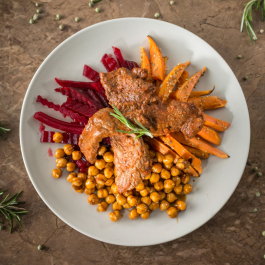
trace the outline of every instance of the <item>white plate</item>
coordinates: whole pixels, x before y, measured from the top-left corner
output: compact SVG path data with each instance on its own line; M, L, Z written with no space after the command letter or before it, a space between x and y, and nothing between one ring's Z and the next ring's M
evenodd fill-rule
M43 200L54 213L66 223L83 234L102 241L118 245L137 246L151 245L166 242L183 236L193 231L205 223L219 211L231 196L239 182L245 166L248 154L250 139L250 128L248 111L245 99L237 79L227 64L217 52L201 39L188 31L175 25L157 20L140 18L126 18L103 22L89 27L75 34L63 42L46 58L33 77L26 94L21 112L20 139L23 158L27 171L34 186ZM64 177L55 180L50 173L55 166L55 158L48 156L47 151L50 146L54 151L63 145L57 144L40 144L39 122L32 118L35 111L42 111L56 118L62 118L61 115L34 102L38 94L56 103L62 103L66 98L53 90L57 87L54 77L73 80L87 80L82 74L83 65L87 64L99 71L105 70L99 61L104 53L112 53L112 46L119 47L127 60L140 61L140 46L148 49L147 35L152 36L161 48L163 55L169 57L168 70L180 62L191 61L188 71L193 74L206 66L208 70L195 89L200 90L211 89L215 83L216 87L214 94L228 100L227 107L207 112L214 117L223 119L231 123L230 129L221 134L222 142L220 149L232 156L228 159L222 159L212 156L208 160L203 162L203 172L200 178L193 182L194 188L193 192L187 196L187 210L179 215L178 220L168 218L167 214L158 210L152 213L148 220L137 219L133 221L129 220L127 210L123 218L117 223L111 222L108 215L111 209L104 213L97 213L96 207L88 204L86 195L76 193Z

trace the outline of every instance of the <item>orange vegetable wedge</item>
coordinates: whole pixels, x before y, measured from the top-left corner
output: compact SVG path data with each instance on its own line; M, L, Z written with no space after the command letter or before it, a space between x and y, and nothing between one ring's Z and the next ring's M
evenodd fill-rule
M204 123L205 125L210 127L218 131L223 131L227 130L230 126L230 123L229 123L225 121L223 121L219 119L217 119L206 114L203 114L204 119Z
M185 160L190 162L192 167L198 171L201 174L202 171L201 160L197 158L193 155L179 143L176 139L171 136L171 134L167 134L166 136L161 136L160 139L174 150Z
M190 94L197 83L199 79L204 73L206 71L206 67L204 67L203 70L202 70L191 77L177 89L176 98L177 100L187 102L190 95Z
M178 81L178 86L180 86L186 82L189 77L189 73L186 71L185 70Z
M212 90L200 91L192 91L189 98L198 97L208 95L212 93L214 91L215 87L214 85Z
M202 159L206 159L210 156L209 155L208 153L198 149L192 147L186 146L184 146L188 151L196 157Z
M147 36L149 40L150 50L150 58L151 66L152 78L155 80L159 80L163 81L165 77L165 63L162 55L160 50L157 45L154 41L150 36Z
M185 62L187 63L180 64L173 68L174 69L170 72L161 85L158 91L158 96L163 100L161 101L166 101L173 89L180 77L186 68L190 63L191 62Z
M212 154L221 158L228 158L229 156L225 153L218 149L212 146L203 140L198 137L199 138L195 137L190 139L185 139L182 133L178 132L172 134L175 139L181 143L198 149L208 153L211 154Z
M219 134L215 131L211 129L206 126L203 126L202 130L196 135L198 135L202 138L216 145L220 145L221 141L221 138Z
M147 69L148 73L147 80L151 80L152 78L151 65L148 57L146 53L142 47L140 47L141 51L141 68Z
M203 109L213 109L220 108L226 106L227 101L225 100L223 100L215 96L208 96L204 97L197 97L191 98L187 101L190 102L192 102L199 107L201 107Z

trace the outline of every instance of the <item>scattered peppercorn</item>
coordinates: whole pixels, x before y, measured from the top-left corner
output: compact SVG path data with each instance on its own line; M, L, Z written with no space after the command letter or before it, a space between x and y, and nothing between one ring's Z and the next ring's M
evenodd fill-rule
M61 15L59 14L56 15L56 20L60 20L61 19Z
M35 6L38 7L39 7L39 3L35 3Z
M38 18L38 14L34 14L33 19L33 20L37 20Z
M244 79L242 80L246 80L244 81L248 80L248 76L246 76L242 78Z
M34 20L32 19L30 19L29 23L32 24L34 24Z
M95 11L95 12L100 13L101 11L101 9L100 8L96 8Z
M242 58L242 55L237 55L237 58L240 59Z
M254 167L252 170L255 172L258 171L258 167Z
M258 212L258 209L256 208L252 211L257 212Z
M40 251L41 251L43 247L41 246L43 245L39 245L37 249Z
M64 25L60 24L62 25L59 25L59 29L62 30L64 29Z
M37 9L36 11L38 14L41 13L41 9Z
M262 176L262 172L258 172L257 174L259 178L260 177Z
M160 14L159 13L155 13L154 17L157 18L161 17L160 16Z
M173 5L175 2L174 1L170 1L170 5Z
M260 192L258 192L255 194L257 198L258 197L260 196Z
M262 235L265 236L265 231L264 232L263 230Z
M89 4L89 7L93 7L94 5L93 1L92 3L91 1Z
M79 16L78 18L77 16L75 19L75 22L79 22L80 20Z
M262 28L260 31L261 34L265 32L264 31Z

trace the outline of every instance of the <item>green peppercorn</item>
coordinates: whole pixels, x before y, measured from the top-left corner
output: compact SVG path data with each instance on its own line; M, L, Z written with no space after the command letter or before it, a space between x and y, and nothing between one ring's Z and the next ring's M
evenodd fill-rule
M33 19L33 20L37 20L38 18L38 14L34 14Z
M263 231L262 234L262 236L265 236L265 231Z
M60 24L62 25L59 25L59 29L62 30L64 29L64 25Z
M260 31L261 34L265 32L264 31L262 28Z
M35 6L38 7L39 7L40 4L39 3L35 3Z
M75 19L75 22L79 22L80 20L79 16L78 18L77 16Z
M170 1L170 5L173 5L175 2L174 1Z
M258 177L262 177L262 172L259 172L257 173Z
M258 192L255 194L257 198L258 197L260 196L260 192Z
M32 24L34 24L34 20L32 19L30 19L29 23Z
M237 55L237 58L240 59L242 58L242 55Z
M56 15L56 20L60 20L61 19L61 15L59 14Z
M154 17L157 18L161 17L160 16L160 14L159 13L155 13Z
M246 76L244 77L243 78L244 81L248 80L248 76Z
M252 170L255 172L258 171L258 167L254 167Z
M93 1L92 3L91 1L89 4L89 7L93 7L94 5Z
M95 4L93 3L97 2L95 0L91 0L91 3Z
M36 11L39 15L41 13L41 9L37 9Z
M99 12L100 14L101 10L100 8L96 8L95 10L98 14Z
M43 249L42 245L39 245L37 249L40 251Z
M256 208L252 211L257 212L258 212L258 209Z

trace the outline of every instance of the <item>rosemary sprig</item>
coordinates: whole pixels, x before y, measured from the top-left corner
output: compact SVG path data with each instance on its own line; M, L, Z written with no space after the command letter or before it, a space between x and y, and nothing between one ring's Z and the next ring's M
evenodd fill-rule
M18 215L22 215L27 214L27 211L23 208L15 206L16 205L25 203L23 202L17 201L17 199L22 192L22 191L9 198L8 200L9 194L8 194L0 204L0 213L2 213L5 217L7 219L10 221L10 233L12 233L13 229L13 218L15 219L21 228L23 228L21 223L20 216ZM6 190L0 192L0 195L3 195Z
M0 135L2 135L4 140L6 140L6 132L10 131L10 129L3 128L2 126L6 126L3 124L2 125L0 120Z
M256 6L256 10L262 10L262 21L264 21L265 9L265 0L251 0L251 1L245 4L245 8L244 9L241 23L240 32L244 31L243 30L244 24L245 21L245 25L247 33L250 39L252 44L253 44L253 40L257 40L257 37L252 27L251 22L253 21L252 16L252 10L254 6Z
M135 119L134 118L135 123L141 128L139 128L129 122L117 108L112 104L113 110L114 108L114 113L110 113L110 115L114 116L116 118L121 121L124 125L131 129L131 131L116 130L116 131L124 133L133 134L140 134L134 139L136 139L144 135L146 135L152 138L153 138L153 136L149 130L147 129Z

